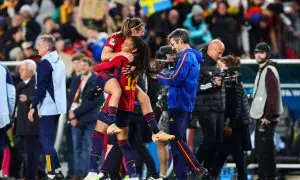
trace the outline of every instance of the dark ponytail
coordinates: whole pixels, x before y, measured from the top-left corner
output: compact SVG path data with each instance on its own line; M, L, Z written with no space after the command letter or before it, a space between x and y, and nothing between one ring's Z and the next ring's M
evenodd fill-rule
M150 49L147 43L141 38L136 36L132 36L131 38L133 42L134 47L137 51L133 53L137 54L131 64L131 65L136 67L134 74L137 74L146 73L151 75L157 73L162 69L160 68L151 67L150 62Z

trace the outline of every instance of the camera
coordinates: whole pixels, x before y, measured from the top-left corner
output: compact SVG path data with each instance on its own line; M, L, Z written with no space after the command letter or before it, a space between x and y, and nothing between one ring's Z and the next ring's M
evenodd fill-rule
M177 59L178 59L176 51L174 51L170 45L167 45L160 47L158 51L156 53L155 57L155 61L159 63L164 63L165 65L165 67L163 68L169 69L173 69L175 64L176 64ZM171 55L175 55L174 60L168 60L166 56L167 54Z
M231 66L233 67L229 67L229 68L222 71L218 71L215 75L214 77L221 77L223 80L226 86L226 84L236 84L241 83L241 79L240 68L237 66Z

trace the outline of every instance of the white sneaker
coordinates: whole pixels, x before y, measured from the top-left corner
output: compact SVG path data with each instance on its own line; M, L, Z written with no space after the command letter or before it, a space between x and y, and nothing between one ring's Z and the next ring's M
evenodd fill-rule
M99 175L95 172L89 172L88 175L83 179L86 180L99 180Z
M137 177L131 177L133 178L129 178L129 180L139 180L139 178Z

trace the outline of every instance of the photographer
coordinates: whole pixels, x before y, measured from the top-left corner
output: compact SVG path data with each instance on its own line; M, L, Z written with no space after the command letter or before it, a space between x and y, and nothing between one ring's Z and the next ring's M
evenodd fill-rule
M238 176L239 180L247 180L247 172L244 154L244 151L247 151L251 149L250 135L249 130L250 115L249 114L250 109L248 99L245 91L243 86L241 82L241 76L239 72L240 60L239 58L230 55L225 57L220 60L221 62L220 66L221 70L224 75L224 79L223 81L225 88L226 95L225 116L225 125L224 129L223 142L218 150L218 154L213 162L212 167L212 176L217 177L221 170L226 160L228 155L231 154L236 164Z
M160 89L157 103L156 103L158 108L160 109L162 113L159 121L158 124L159 129L167 133L170 133L169 126L168 103L167 101L168 93L168 86L164 85L161 85ZM156 61L163 62L164 67L164 71L172 71L174 68L174 64L178 57L176 51L172 50L172 46L168 45L160 47L156 54ZM159 160L160 162L160 176L163 178L167 178L167 172L169 160L169 154L168 145L167 147L168 142L156 142Z
M224 44L219 40L215 39L209 43L207 50L202 50L204 61L200 71L200 88L199 88L195 106L195 109L193 113L193 118L197 118L200 123L203 132L204 140L203 144L201 144L196 153L196 157L200 163L204 161L204 167L209 170L213 159L213 156L216 151L218 145L222 142L223 136L224 120L225 98L225 90L222 84L222 77L218 76L220 70L218 66L219 62L225 49Z

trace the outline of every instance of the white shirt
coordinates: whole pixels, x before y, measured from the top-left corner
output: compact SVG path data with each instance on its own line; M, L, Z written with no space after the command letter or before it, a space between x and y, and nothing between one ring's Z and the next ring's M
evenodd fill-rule
M29 79L25 80L22 81L26 84L28 84L31 79L30 77Z

